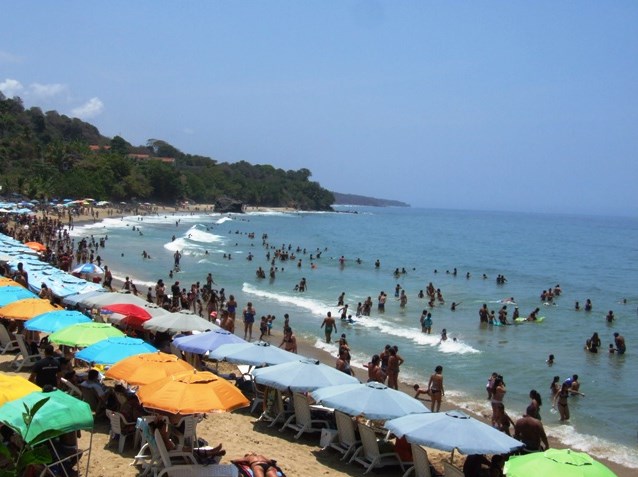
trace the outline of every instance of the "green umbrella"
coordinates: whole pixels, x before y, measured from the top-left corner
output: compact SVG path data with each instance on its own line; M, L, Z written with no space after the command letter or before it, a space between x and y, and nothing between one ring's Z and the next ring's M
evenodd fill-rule
M92 413L88 403L79 400L61 391L57 390L50 392L33 392L21 398L6 403L0 407L0 423L7 425L19 433L23 440L34 446L51 438L77 430L92 430L94 422ZM29 427L24 421L25 406L31 409L40 401L47 399L45 403L37 410Z
M110 324L102 323L92 322L90 323L81 323L64 328L50 335L49 339L51 342L74 347L86 347L103 340L112 337L121 337L125 334Z
M505 476L510 477L534 477L538 476L549 477L616 477L616 474L603 464L595 460L586 453L576 452L569 449L549 449L545 451L512 457L505 463Z

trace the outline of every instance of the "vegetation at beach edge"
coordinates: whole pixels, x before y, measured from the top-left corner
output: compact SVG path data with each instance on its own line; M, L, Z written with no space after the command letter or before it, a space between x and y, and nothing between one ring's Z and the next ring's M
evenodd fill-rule
M296 171L279 169L269 165L253 165L243 161L235 163L217 162L214 158L184 153L165 141L151 138L144 146L133 146L120 136L109 138L101 135L97 128L89 123L51 111L44 112L38 107L25 108L20 97L6 98L0 91L0 195L16 193L40 200L55 198L92 198L96 200L174 203L186 200L199 203L214 203L220 199L230 199L255 206L270 207L287 207L305 210L329 210L335 201L334 194L311 180L311 171L304 168Z

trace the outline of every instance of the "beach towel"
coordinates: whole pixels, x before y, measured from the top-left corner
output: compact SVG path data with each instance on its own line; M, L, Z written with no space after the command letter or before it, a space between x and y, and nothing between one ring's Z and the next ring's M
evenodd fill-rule
M245 464L240 464L233 462L233 464L237 467L239 471L239 475L242 477L254 477L253 472L249 465ZM284 473L278 465L273 466L277 469L277 473L278 477L286 477Z

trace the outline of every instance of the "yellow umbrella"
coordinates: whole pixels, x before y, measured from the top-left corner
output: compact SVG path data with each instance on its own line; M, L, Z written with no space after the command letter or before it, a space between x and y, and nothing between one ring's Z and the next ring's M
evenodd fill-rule
M140 387L137 393L137 397L142 405L147 408L183 415L199 413L231 411L240 408L249 406L249 400L243 395L239 389L228 381L209 372L199 372L195 370L170 376L158 381Z
M7 402L17 399L36 391L41 391L40 387L21 376L17 375L11 375L0 373L0 407Z
M9 286L22 286L22 285L10 278L6 277L0 277L0 287Z
M148 353L132 356L122 360L111 367L106 373L106 377L114 379L118 379L126 382L130 385L144 385L167 377L174 374L195 370L192 366L185 361L172 354L163 353L158 351L157 353Z
M0 308L0 317L7 319L21 320L24 321L36 316L50 311L61 310L62 308L57 306L51 305L49 301L45 299L35 298L29 298L16 301Z

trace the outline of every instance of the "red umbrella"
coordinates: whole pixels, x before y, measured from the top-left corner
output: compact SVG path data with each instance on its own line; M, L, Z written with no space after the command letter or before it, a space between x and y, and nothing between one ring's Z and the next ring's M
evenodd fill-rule
M150 313L142 307L132 304L127 304L124 303L120 304L112 304L101 307L103 308L101 309L127 316L123 321L126 325L139 327L146 321L152 317Z

